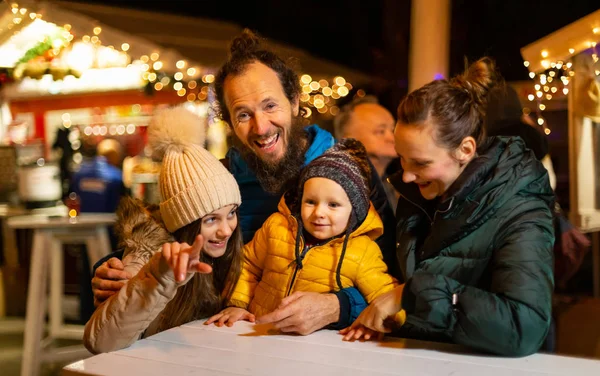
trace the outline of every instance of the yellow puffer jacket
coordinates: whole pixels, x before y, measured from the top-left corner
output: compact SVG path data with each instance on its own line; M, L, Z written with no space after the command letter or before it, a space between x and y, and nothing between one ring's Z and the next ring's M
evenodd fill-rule
M343 236L332 240L325 244L312 247L306 253L302 263L302 268L298 268L295 259L295 245L298 225L282 197L278 207L279 212L272 214L256 233L252 241L244 247L245 260L240 278L230 300L229 305L244 308L258 316L271 312L280 304L281 299L296 291L325 293L337 290L336 271L343 244ZM346 249L340 274L342 287L356 287L369 303L379 295L393 289L399 284L393 277L386 273L387 267L383 260L381 252L375 240L383 233L383 224L372 203L366 218L350 236ZM304 250L304 242L301 238L300 250Z

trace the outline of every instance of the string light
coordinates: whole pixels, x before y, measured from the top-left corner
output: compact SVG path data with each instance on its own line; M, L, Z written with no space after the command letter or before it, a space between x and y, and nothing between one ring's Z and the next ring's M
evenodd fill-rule
M348 95L349 91L347 87L343 86L339 88L338 89L338 94L343 97L344 96Z
M547 100L549 101L553 99L553 94L556 95L560 92L561 94L566 96L569 92L568 88L566 87L569 83L570 77L574 76L575 72L571 69L573 64L569 61L565 62L560 60L556 61L542 60L540 63L544 70L538 73L534 72L529 72L529 76L534 82L535 94L528 94L527 99L531 102L537 102L536 110L537 112L537 123L542 126L546 135L550 135L551 131L546 125L545 119L540 114L547 109L547 105L542 101ZM562 89L554 84L554 79L559 79L562 84ZM541 52L544 59L548 57L549 53L545 50ZM523 63L527 68L531 65L527 60ZM568 51L574 53L573 48Z

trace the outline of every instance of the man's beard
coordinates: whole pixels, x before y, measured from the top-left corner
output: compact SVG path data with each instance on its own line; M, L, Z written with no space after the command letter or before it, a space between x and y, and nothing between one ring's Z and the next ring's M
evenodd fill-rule
M262 160L253 150L242 142L237 136L233 135L233 144L241 153L243 158L257 177L262 188L267 192L274 194L282 194L287 190L293 187L298 178L305 159L305 153L308 147L308 136L304 128L304 118L293 118L289 134L287 135L285 155L279 160L274 162ZM285 142L281 138L278 142Z

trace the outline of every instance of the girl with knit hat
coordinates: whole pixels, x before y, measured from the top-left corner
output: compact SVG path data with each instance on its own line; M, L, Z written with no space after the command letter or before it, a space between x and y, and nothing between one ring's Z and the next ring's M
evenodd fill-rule
M296 291L327 292L355 286L369 302L398 285L397 281L389 275L380 250L375 240L382 234L383 226L380 218L369 199L369 185L370 169L363 144L353 139L346 139L341 141L305 167L300 175L298 194L289 191L280 201L277 213L271 215L244 249L245 258L241 275L228 303L229 307L207 320L206 324L231 325L238 320L250 317L251 313L259 317L276 309L284 298Z
M211 316L221 310L240 274L242 259L242 238L237 216L237 209L241 203L239 188L234 178L220 162L201 146L204 142L204 129L202 120L181 106L158 112L151 121L148 130L149 142L156 159L162 160L160 183L161 202L159 206L148 206L137 200L123 199L118 210L117 232L125 251L123 261L126 272L133 276L119 292L108 299L97 309L85 327L84 342L89 351L96 353L112 351L129 346L138 339L194 320ZM254 320L250 314L247 319Z

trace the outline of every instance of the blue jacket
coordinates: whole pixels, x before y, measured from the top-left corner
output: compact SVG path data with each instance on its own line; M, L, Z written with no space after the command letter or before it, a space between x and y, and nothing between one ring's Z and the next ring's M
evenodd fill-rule
M71 191L77 193L81 202L81 213L98 212L114 213L116 211L119 201L125 190L122 180L122 172L117 168L109 164L105 157L98 156L92 159L86 160L81 164L80 170L74 174L71 183Z

